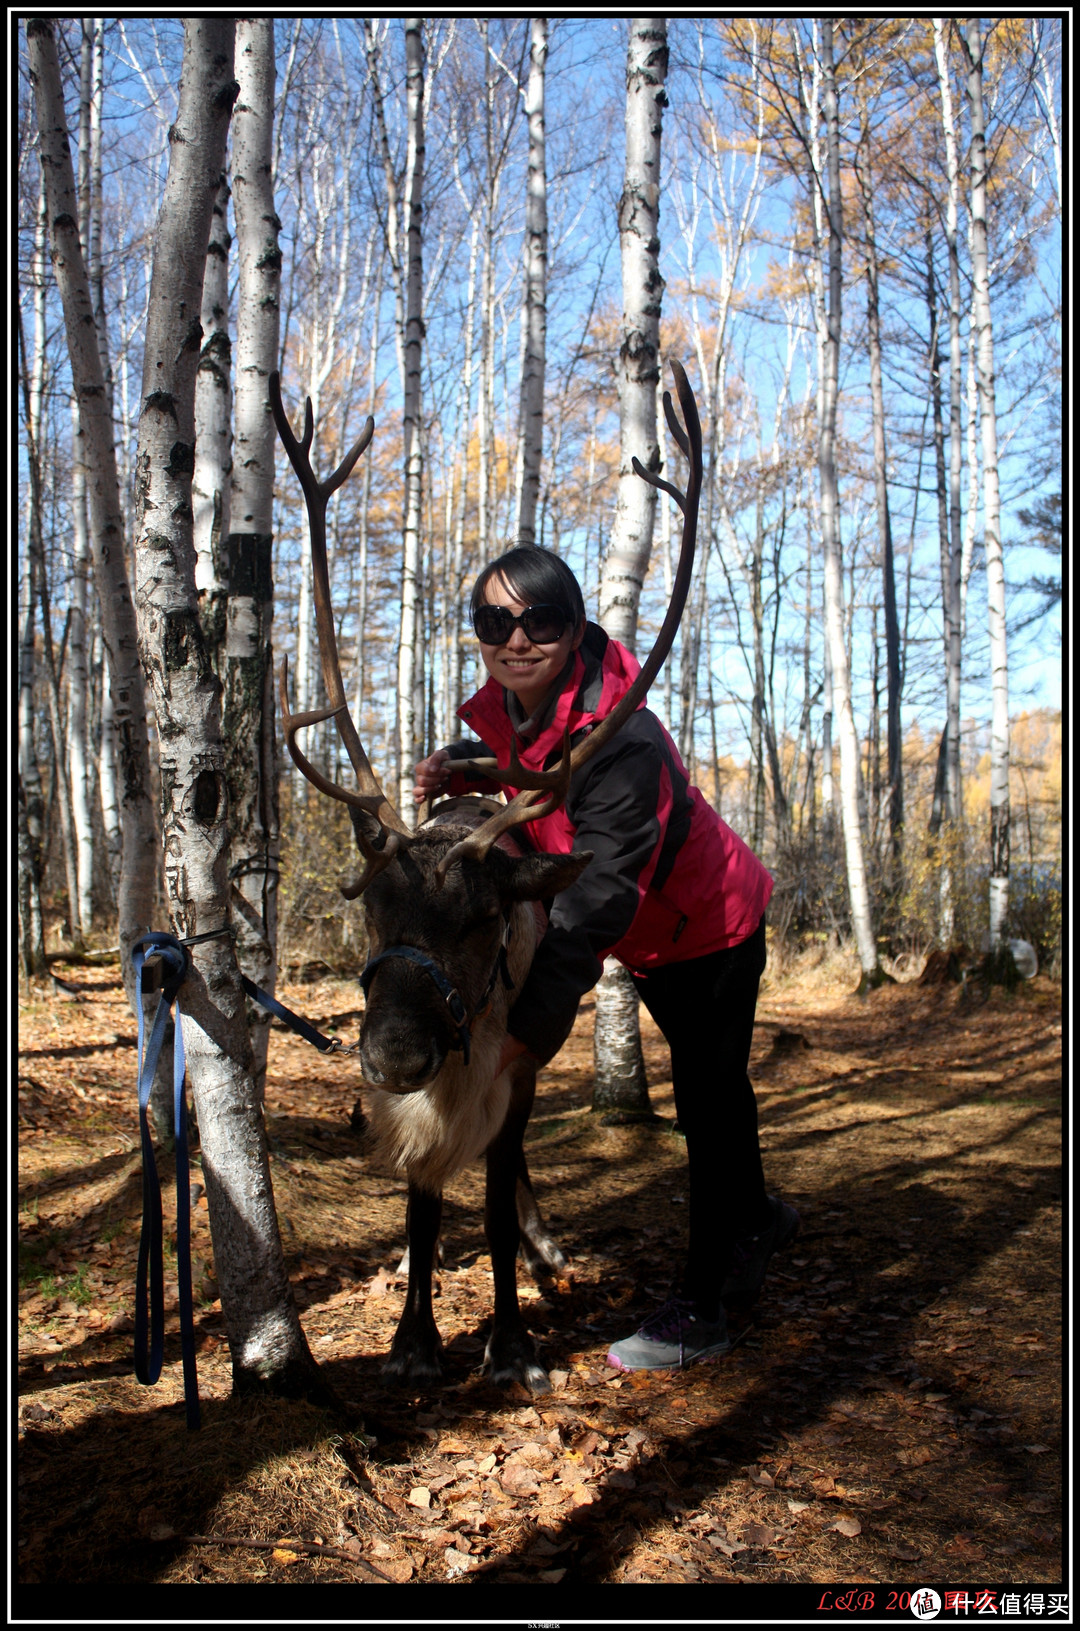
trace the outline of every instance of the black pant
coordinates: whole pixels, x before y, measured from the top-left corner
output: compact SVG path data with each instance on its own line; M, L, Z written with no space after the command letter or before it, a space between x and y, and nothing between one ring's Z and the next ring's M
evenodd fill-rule
M747 1073L759 983L766 961L764 917L755 932L743 942L696 959L666 965L634 977L639 994L670 1046L674 1095L679 1125L686 1138L690 1185L689 1250L682 1292L709 1308L717 1303L730 1264L732 1244L739 1233L757 1230L770 1219L759 1147L756 1099Z

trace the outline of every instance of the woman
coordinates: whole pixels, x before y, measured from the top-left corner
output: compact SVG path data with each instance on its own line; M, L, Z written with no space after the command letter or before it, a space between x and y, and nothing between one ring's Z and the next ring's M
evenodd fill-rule
M690 1180L689 1253L678 1292L636 1332L611 1346L607 1362L618 1369L666 1368L721 1354L730 1346L723 1305L750 1302L760 1289L771 1253L792 1239L800 1221L794 1209L766 1193L758 1143L756 1104L747 1071L759 979L765 965L764 913L773 882L757 858L693 788L673 742L655 715L642 705L604 747L572 777L564 807L523 829L539 852L593 851L593 860L576 883L557 897L527 981L512 1010L500 1069L526 1051L545 1064L557 1053L571 1030L580 998L598 982L607 953L622 960L671 1049L673 1087L679 1125L686 1138ZM634 656L586 619L580 586L565 562L547 550L520 546L484 568L472 592L471 615L489 680L457 713L481 740L455 742L416 765L415 799L479 790L478 780L453 769L454 760L492 754L505 766L515 741L522 764L537 770L558 762L567 726L573 741L611 710L639 672Z

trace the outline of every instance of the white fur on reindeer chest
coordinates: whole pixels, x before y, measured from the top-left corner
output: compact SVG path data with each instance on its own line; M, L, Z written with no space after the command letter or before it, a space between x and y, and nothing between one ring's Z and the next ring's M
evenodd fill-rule
M501 979L496 981L488 1011L472 1023L470 1060L467 1066L461 1051L451 1051L435 1079L424 1088L405 1095L369 1089L372 1125L382 1153L396 1165L408 1169L411 1179L427 1190L439 1191L453 1174L480 1157L504 1122L509 1104L510 1072L494 1073L507 1031L507 1014L528 973L543 926L531 902L515 902L511 908L507 966L513 989L508 990Z

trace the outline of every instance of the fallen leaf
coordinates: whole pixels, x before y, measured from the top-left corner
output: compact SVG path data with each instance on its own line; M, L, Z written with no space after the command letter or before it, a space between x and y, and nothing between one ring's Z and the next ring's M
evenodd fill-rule
M410 1558L403 1556L391 1556L379 1559L378 1567L382 1574L386 1575L394 1583L404 1583L410 1579L414 1571L414 1566Z
M565 1390L569 1377L569 1372L562 1370L553 1370L549 1372L549 1377L553 1391L557 1393Z
M746 1546L764 1549L773 1546L777 1538L778 1532L770 1527L754 1523L744 1525L741 1531L741 1538Z
M295 1552L284 1548L275 1548L271 1554L272 1561L284 1566L292 1565L300 1561L301 1554Z
M750 1481L757 1486L770 1489L775 1487L775 1480L769 1472L760 1468L752 1467L747 1470Z
M557 1583L562 1580L566 1572L564 1566L552 1569L539 1571L538 1578L543 1581L549 1583Z
M810 1503L789 1499L787 1503L788 1509L794 1514L800 1513L809 1509Z
M500 1475L500 1486L508 1494L518 1496L535 1494L539 1487L539 1480L535 1471L527 1466L519 1464L504 1465Z
M468 1571L474 1566L472 1558L452 1545L446 1549L443 1555L448 1576L452 1578Z
M487 1454L478 1464L478 1472L483 1475L490 1474L494 1469L497 1463L497 1457L493 1454Z
M887 1547L888 1555L899 1561L908 1562L915 1562L921 1560L922 1552L914 1546L902 1544Z
M1030 1454L1039 1455L1046 1453L1051 1453L1050 1447L1040 1444L1024 1445L1025 1451Z
M636 1480L631 1472L620 1469L614 1469L607 1474L605 1482L608 1487L621 1490L633 1490L636 1486Z
M901 1449L896 1452L896 1459L904 1465L922 1465L934 1459L934 1451L927 1446L917 1446L909 1449Z
M849 1538L853 1538L862 1532L862 1526L858 1519L852 1516L842 1516L838 1520L828 1527Z
M983 1547L966 1535L956 1535L944 1546L943 1550L952 1555L958 1555L970 1560L981 1560L985 1555Z
M409 1491L408 1501L410 1505L424 1509L429 1509L431 1505L431 1490L425 1486L416 1486Z

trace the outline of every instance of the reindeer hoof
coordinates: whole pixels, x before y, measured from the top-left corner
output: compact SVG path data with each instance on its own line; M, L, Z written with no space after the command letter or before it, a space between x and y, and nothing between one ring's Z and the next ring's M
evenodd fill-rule
M392 1350L382 1367L382 1375L391 1380L421 1384L436 1384L443 1380L444 1373L440 1348L426 1351L412 1350Z
M508 1386L515 1382L521 1383L533 1394L539 1395L551 1392L551 1383L547 1372L538 1361L530 1337L524 1333L515 1337L491 1337L485 1355L483 1369L491 1381L500 1386Z
M529 1273L537 1284L563 1278L568 1270L568 1260L555 1242L548 1236L534 1237L530 1239L522 1236L521 1253Z

